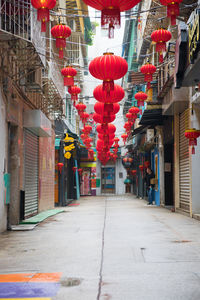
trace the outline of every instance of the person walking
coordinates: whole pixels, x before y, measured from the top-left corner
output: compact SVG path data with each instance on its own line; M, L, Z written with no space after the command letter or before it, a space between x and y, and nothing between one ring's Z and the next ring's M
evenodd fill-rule
M152 205L153 203L153 192L154 184L151 184L151 179L155 177L155 176L152 170L148 167L147 166L146 175L146 182L148 197L148 205Z

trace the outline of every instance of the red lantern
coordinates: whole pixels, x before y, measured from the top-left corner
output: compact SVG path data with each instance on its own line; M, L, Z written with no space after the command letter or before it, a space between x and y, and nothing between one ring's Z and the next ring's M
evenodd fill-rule
M150 162L149 161L145 161L144 164L144 165L146 169L150 166Z
M138 106L144 106L144 102L148 97L149 96L145 93L143 92L139 92L135 94L135 98L137 101Z
M160 0L160 3L163 5L167 6L167 17L171 19L171 25L176 25L176 17L179 16L180 11L179 10L179 4L184 0Z
M75 101L78 100L78 95L81 91L81 90L78 86L74 85L75 86L70 86L68 89L68 91L71 95L71 100Z
M107 123L110 123L114 121L115 119L115 115L100 115L95 113L93 116L93 120L97 123L105 123L103 124Z
M141 176L143 174L144 166L143 165L139 165L139 168L141 172Z
M83 112L80 116L83 124L85 124L87 121L89 117L89 114L85 112Z
M132 107L129 109L129 113L130 113L135 117L133 118L137 118L137 114L139 113L139 108L137 107Z
M186 130L185 133L185 137L189 139L189 146L192 146L192 154L195 154L195 150L194 146L198 145L197 144L197 139L200 135L200 130L197 130L193 128L193 129Z
M127 139L128 135L124 133L124 134L121 135L122 138L124 143L124 145Z
M61 163L57 163L58 168L60 173L61 174L63 166L64 166L64 164L60 162Z
M114 83L113 90L111 90L109 94L104 90L103 85L99 85L94 89L93 94L94 98L100 102L108 104L116 103L121 101L124 97L125 95L124 91L122 87Z
M73 68L69 66L64 68L61 71L61 73L64 77L64 86L73 86L74 84L74 79L73 77L77 75L77 73L76 69Z
M109 134L115 133L116 129L115 125L111 124L107 124L103 125L103 124L101 125L97 125L96 130L98 133L103 134L106 132Z
M163 52L167 51L166 50L166 42L168 42L172 37L171 32L167 30L163 29L161 29L154 31L151 35L151 37L152 41L156 43L156 52L160 53L159 54L159 62L162 63L163 63Z
M138 173L137 172L136 170L131 170L132 175L134 176Z
M144 81L147 82L147 89L151 88L150 87L150 83L153 79L153 75L156 71L156 67L153 65L149 63L148 63L144 65L143 65L140 70L145 76L144 77Z
M79 115L81 115L81 113L83 113L86 108L86 105L80 102L80 103L77 104L76 107L77 110Z
M110 139L110 140L114 139L115 135L113 134L98 134L98 138L102 140Z
M106 115L113 114L117 114L119 112L120 108L119 104L118 103L110 104L106 104L99 102L98 102L94 105L94 109L97 114Z
M75 167L72 168L74 175L77 170L77 167L73 166Z
M66 46L66 38L68 38L71 34L71 30L68 26L60 24L58 25L54 25L56 26L52 27L51 32L52 36L56 39L56 48L60 49L59 50L59 58L63 58L63 50Z
M82 176L83 169L81 168L79 168L78 171L79 175Z
M113 38L114 36L114 30L115 26L120 27L120 12L126 11L132 8L140 2L142 0L129 0L131 1L123 0L97 0L99 1L93 0L84 0L85 3L90 6L96 9L101 11L101 26L109 29L109 38Z
M128 69L128 65L125 59L119 56L117 56L112 53L104 53L103 56L97 57L90 62L89 66L89 70L92 76L98 79L103 80L103 90L106 90L108 94L112 90L114 90L114 80L117 80L121 78L127 73ZM119 101L114 101L117 102ZM111 103L113 102L108 102Z
M34 8L37 9L37 20L40 21L41 21L41 32L46 32L46 22L49 22L49 10L50 10L54 8L56 4L56 0L31 0L31 3Z
M85 133L89 134L92 130L92 126L88 125L85 125L84 128L83 128Z
M114 138L115 145L117 145L120 140L118 139L120 138L115 137L117 138Z

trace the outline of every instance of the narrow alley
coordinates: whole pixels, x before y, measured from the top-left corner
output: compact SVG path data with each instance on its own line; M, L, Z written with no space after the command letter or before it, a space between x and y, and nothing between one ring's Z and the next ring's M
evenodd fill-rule
M191 300L200 299L200 238L199 234L200 222L167 209L155 206L148 206L144 200L137 199L132 195L114 196L84 197L74 206L64 208L64 212L49 218L30 231L18 231L6 232L0 236L0 299L21 299L96 300L100 299L129 300L144 300L149 299L169 300L180 299Z

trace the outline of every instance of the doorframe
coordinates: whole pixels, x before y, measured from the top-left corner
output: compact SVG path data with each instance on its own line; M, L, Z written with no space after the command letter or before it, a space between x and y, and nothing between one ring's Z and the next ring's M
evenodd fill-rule
M111 194L116 194L116 169L115 165L105 165L107 166L102 167L104 166L101 166L101 194L105 194L107 193L103 193L102 190L102 169L111 168L115 169L114 170L114 174L115 178L114 179L114 192L109 194L113 195Z

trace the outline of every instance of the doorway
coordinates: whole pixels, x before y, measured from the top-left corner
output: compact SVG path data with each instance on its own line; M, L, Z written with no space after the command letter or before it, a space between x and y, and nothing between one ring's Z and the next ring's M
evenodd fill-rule
M168 206L172 206L174 205L173 192L173 153L174 149L173 144L165 144L164 147L164 159L165 157L164 171L165 177L164 175L165 187L165 205Z
M115 194L115 168L113 167L102 167L101 172L101 180L102 184L101 189L102 193L109 194Z

